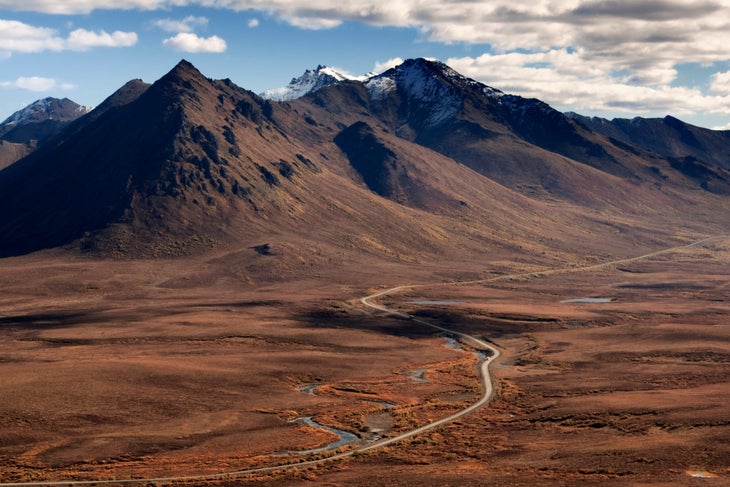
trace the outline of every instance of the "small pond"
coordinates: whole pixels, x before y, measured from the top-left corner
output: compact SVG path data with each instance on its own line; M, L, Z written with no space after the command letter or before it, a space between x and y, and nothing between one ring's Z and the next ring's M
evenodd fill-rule
M322 386L318 384L308 384L298 388L299 391L308 395L312 395L312 396L316 395L315 391L320 387Z

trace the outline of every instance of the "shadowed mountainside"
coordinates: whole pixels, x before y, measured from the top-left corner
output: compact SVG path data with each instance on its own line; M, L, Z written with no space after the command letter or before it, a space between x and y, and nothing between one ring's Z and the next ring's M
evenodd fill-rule
M714 165L724 169L730 169L730 131L717 131L694 126L670 116L662 118L648 119L639 117L632 119L618 119L609 120L597 117L586 117L571 113L569 116L594 132L609 137L612 143L617 145L628 144L668 157L679 158L691 157Z

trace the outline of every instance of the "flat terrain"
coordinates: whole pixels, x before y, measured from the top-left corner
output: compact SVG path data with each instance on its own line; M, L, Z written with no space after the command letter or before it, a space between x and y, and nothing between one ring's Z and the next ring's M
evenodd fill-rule
M481 397L476 354L417 322L385 316L363 308L358 299L376 290L402 284L434 284L538 269L499 256L478 270L459 262L413 268L378 264L351 269L322 269L306 280L255 282L238 277L230 260L220 256L162 260L128 261L89 260L49 251L0 261L0 478L1 482L175 476L217 473L299 461L298 453L336 442L336 434L291 420L308 416L321 424L358 434L360 444L403 432L461 410ZM383 296L379 302L425 320L493 342L503 353L492 368L498 393L488 407L415 438L329 464L242 477L219 484L294 485L309 479L328 485L727 485L730 472L730 240L726 239L609 268L465 285L430 285ZM578 298L610 298L609 302L561 302ZM453 302L445 304L416 304L412 301Z

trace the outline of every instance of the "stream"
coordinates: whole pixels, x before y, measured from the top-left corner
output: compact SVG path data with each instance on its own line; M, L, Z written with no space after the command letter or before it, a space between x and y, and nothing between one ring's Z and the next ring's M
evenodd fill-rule
M359 437L347 431L341 430L317 423L310 417L300 417L289 422L300 423L316 428L331 432L339 436L339 440L318 448L313 449L287 452L287 454L294 455L299 455L316 453L333 450L345 445L357 441Z

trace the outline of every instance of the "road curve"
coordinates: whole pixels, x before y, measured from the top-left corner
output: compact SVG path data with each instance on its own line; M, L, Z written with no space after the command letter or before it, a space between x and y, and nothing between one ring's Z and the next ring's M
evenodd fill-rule
M477 280L432 284L403 285L390 288L361 298L361 303L368 308L393 316L411 320L428 327L457 336L466 342L472 343L476 348L491 351L491 355L482 361L479 367L479 371L484 389L480 399L461 411L410 431L344 452L318 459L278 465L213 474L167 477L109 480L21 482L0 483L0 487L41 487L50 486L119 485L143 483L168 483L184 481L197 481L226 479L316 465L339 460L395 443L448 423L488 404L494 395L494 389L488 367L501 354L497 348L483 340L476 337L440 326L373 302L377 298L408 289L453 285L479 284L516 279L604 269L620 264L636 262L674 251L696 247L714 240L730 239L730 234L706 238L686 245L666 249L630 258L620 259L589 266L555 269L506 275Z
M483 340L470 335L442 327L423 320L414 318L410 315L399 312L371 302L371 300L384 295L401 290L410 286L398 286L360 299L362 304L373 309L387 313L391 315L402 317L432 328L441 332L445 332L458 337L482 350L488 350L492 353L480 363L479 370L483 386L483 392L479 400L466 408L452 415L435 421L415 429L390 438L383 439L372 444L360 447L348 453L364 452L378 448L409 438L447 423L468 414L489 403L494 394L494 389L489 371L489 365L502 354L497 348Z

